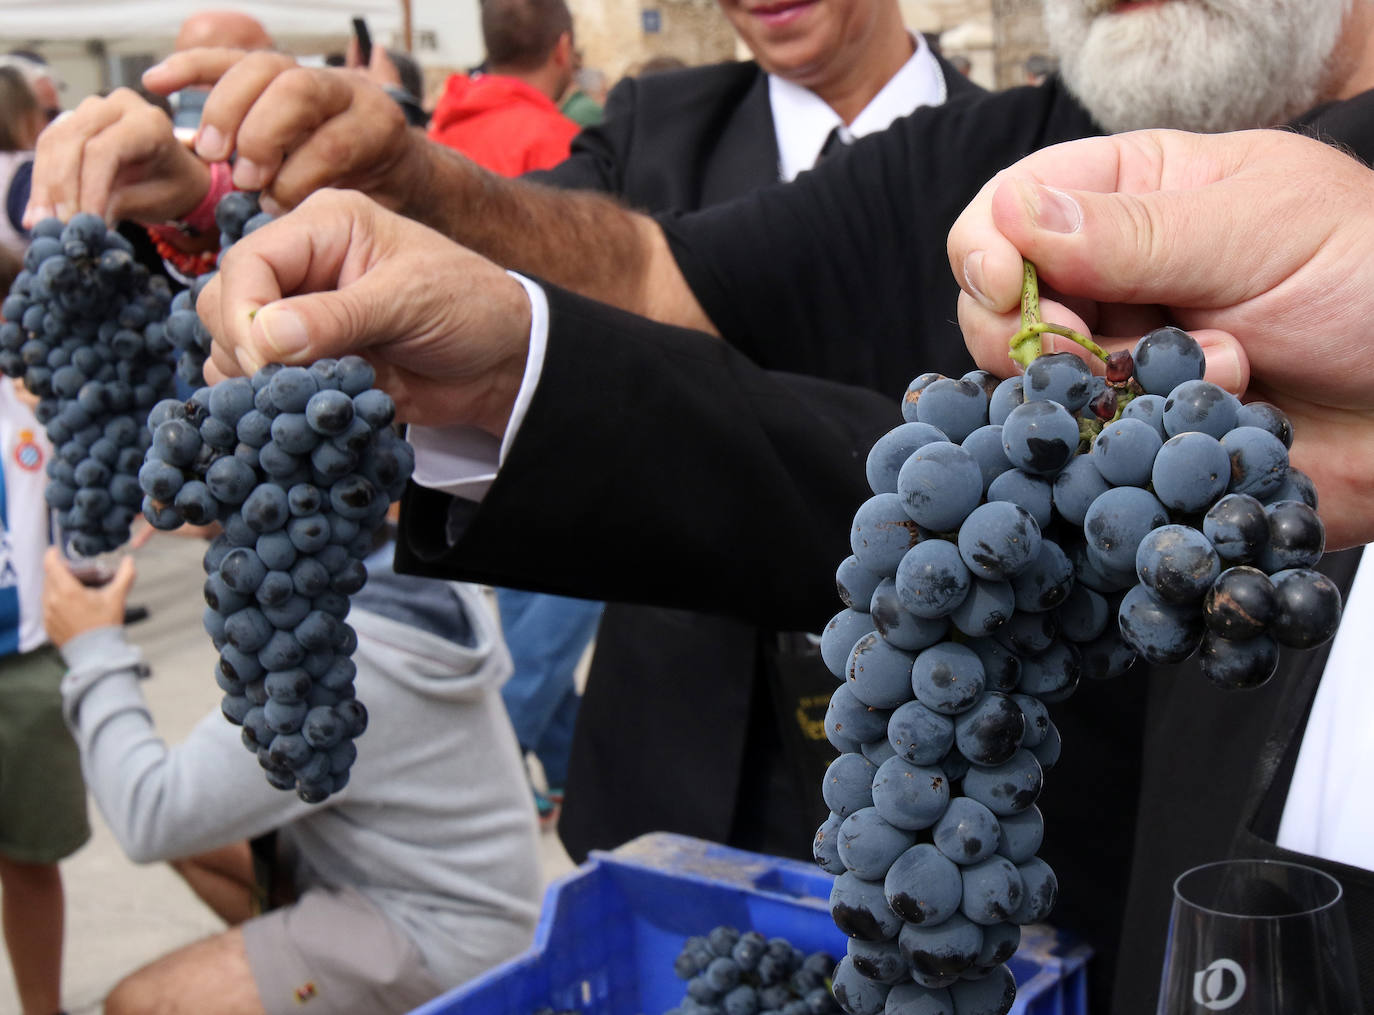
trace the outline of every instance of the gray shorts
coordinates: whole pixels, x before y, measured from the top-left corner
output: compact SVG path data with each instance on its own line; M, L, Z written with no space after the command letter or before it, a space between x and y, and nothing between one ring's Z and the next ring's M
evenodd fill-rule
M254 918L242 924L245 949L263 1007L269 1015L378 1015L407 1012L441 993L414 942L365 897L352 888L316 889L307 890L296 903Z

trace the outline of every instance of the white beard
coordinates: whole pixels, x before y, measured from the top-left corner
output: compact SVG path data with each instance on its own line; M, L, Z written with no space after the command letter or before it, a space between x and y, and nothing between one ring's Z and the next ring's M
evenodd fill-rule
M1173 128L1207 133L1277 125L1329 97L1330 84L1344 70L1333 66L1347 11L1356 0L1172 0L1154 8L1110 15L1116 0L1044 0L1044 23L1067 86L1101 126L1112 132L1145 128Z

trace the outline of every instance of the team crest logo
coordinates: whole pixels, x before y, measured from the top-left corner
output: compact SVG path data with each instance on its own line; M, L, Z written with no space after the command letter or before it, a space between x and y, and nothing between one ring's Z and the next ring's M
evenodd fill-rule
M26 471L37 472L43 465L43 450L36 441L33 431L26 429L20 432L19 439L14 451L14 457L17 464Z

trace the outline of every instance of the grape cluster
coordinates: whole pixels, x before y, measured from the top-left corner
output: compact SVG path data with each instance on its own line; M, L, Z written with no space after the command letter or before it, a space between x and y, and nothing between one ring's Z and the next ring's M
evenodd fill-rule
M164 323L172 296L166 280L134 261L131 245L98 216L82 213L66 224L51 218L37 224L21 270L3 304L4 325L0 325L0 373L22 380L39 401L36 411L57 454L49 461L46 496L71 551L92 557L125 543L142 499L136 476L150 439L142 423L152 405L172 393L171 346Z
M665 1015L828 1015L839 1012L826 982L836 962L832 956L821 952L806 955L782 937L766 938L755 930L742 933L734 927L718 926L704 936L689 937L673 965L677 976L687 982L686 997Z
M191 388L204 386L203 367L211 352L212 337L196 313L197 297L215 273L210 272L197 277L189 288L178 293L172 302L166 325L168 339L178 352L177 373L181 380ZM272 216L260 210L256 192L232 191L220 199L216 207L216 223L220 230L220 256L245 235L272 220Z
M1082 677L1120 677L1137 659L1176 664L1199 652L1202 672L1224 687L1254 687L1273 674L1279 644L1308 648L1330 638L1340 618L1339 590L1311 568L1324 548L1311 482L1287 462L1292 426L1275 406L1241 402L1203 379L1203 352L1185 332L1165 327L1108 359L1104 378L1071 353L1039 356L1022 376L1001 381L980 370L956 379L926 374L912 382L901 405L905 422L878 440L866 461L872 497L855 512L849 557L837 569L837 587L846 606L823 631L821 655L842 684L832 695L824 727L840 754L827 771L822 795L832 814L816 833L813 855L836 878L831 897L832 918L852 939L834 981L835 996L850 1015L1001 1015L1012 1008L1016 985L1004 963L1018 948L1021 925L1046 919L1058 894L1055 873L1037 856L1044 825L1035 801L1061 746L1047 707L1072 695Z
M230 721L241 725L244 746L256 753L270 783L315 803L344 787L357 750L352 741L366 728L367 712L353 695L355 633L345 622L351 595L361 589L367 577L364 561L391 502L399 496L413 467L413 451L393 430L394 405L386 393L374 388L374 371L364 359L352 356L301 367L264 366L252 379L233 378L195 392L189 401L166 400L155 405L147 420L152 440L139 476L144 516L158 529L218 523L223 527L205 554L205 626L220 654L215 677L224 694L221 710Z

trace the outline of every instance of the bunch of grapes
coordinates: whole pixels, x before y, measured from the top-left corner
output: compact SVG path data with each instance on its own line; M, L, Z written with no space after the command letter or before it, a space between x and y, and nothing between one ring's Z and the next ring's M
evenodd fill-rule
M1000 381L979 370L957 379L928 374L913 381L902 403L905 422L876 442L866 464L873 497L858 508L836 584L847 607L831 620L822 638L822 658L842 683L832 698L824 725L839 755L827 772L822 794L832 813L815 835L815 858L836 879L830 901L834 920L852 939L834 978L834 995L850 1015L1001 1015L1011 1009L1016 985L1004 963L1018 948L1021 925L1046 919L1058 894L1056 876L1038 856L1044 826L1035 802L1061 744L1047 707L1072 695L1082 677L1119 677L1139 658L1175 664L1198 652L1205 676L1226 688L1258 687L1275 671L1279 644L1307 649L1332 637L1340 617L1340 592L1312 569L1325 546L1311 482L1287 462L1292 426L1275 406L1242 403L1203 378L1203 351L1185 332L1165 327L1145 336L1133 351L1108 356L1105 378L1072 354L1039 356L1021 377Z
M739 932L735 927L717 926L706 935L688 938L674 964L675 974L687 982L686 997L665 1015L830 1015L839 1011L826 984L834 963L833 957L820 951L807 956L781 936L770 939L755 931Z
M413 451L391 428L395 408L387 393L373 388L374 372L365 360L352 356L301 367L264 366L251 380L237 377L197 391L188 402L160 401L147 418L152 441L139 474L145 517L158 529L218 523L224 528L205 553L205 626L221 656L216 671L225 717L242 727L243 744L257 755L270 783L314 803L343 788L357 751L352 741L366 728L367 712L353 694L355 633L346 623L350 595L360 590L368 577L363 563L391 502L400 495L414 465Z
M177 372L182 381L192 388L204 386L203 367L211 352L212 337L196 314L196 302L201 291L215 274L211 272L198 277L190 288L178 293L172 301L166 324L167 339L178 352ZM260 211L258 196L255 192L233 191L221 198L216 207L216 223L220 230L220 256L245 235L273 220L272 215Z
M81 213L65 224L51 218L37 224L23 267L3 305L4 324L0 326L0 372L22 381L39 400L36 413L57 453L48 464L47 498L72 552L93 557L125 543L142 499L136 478L149 438L143 423L151 406L173 392L171 346L164 323L172 296L165 278L151 274L133 259L131 245L98 216Z

